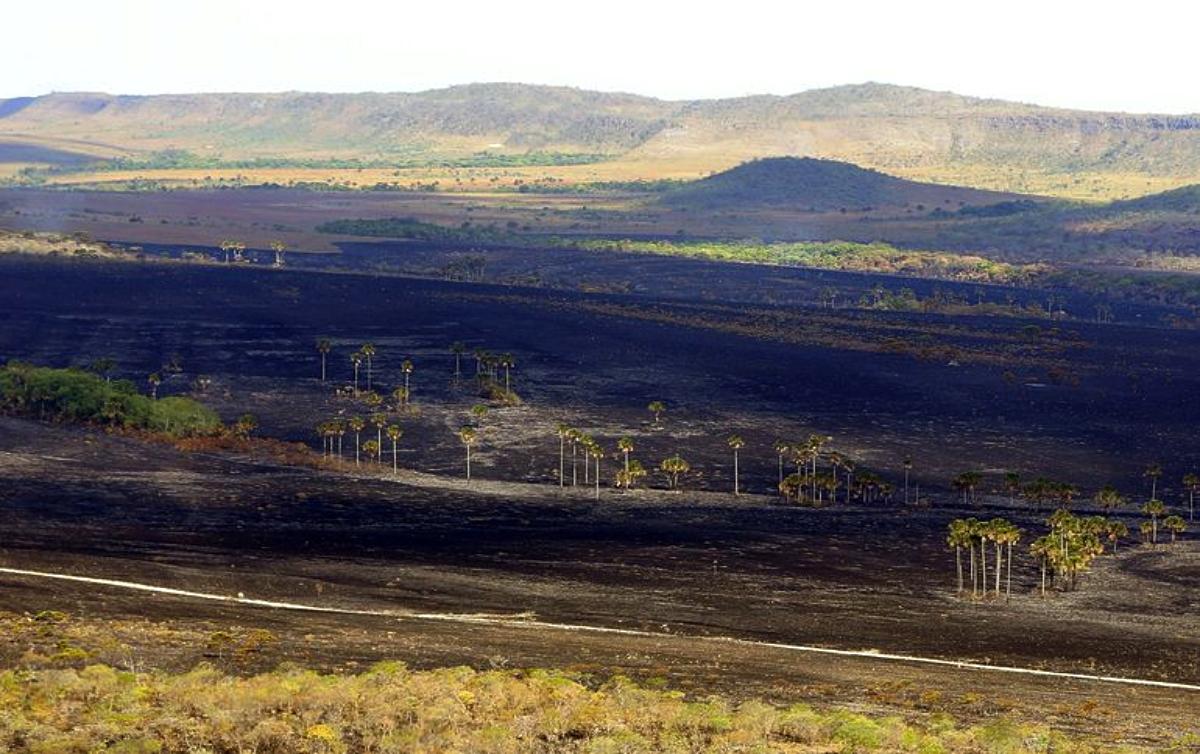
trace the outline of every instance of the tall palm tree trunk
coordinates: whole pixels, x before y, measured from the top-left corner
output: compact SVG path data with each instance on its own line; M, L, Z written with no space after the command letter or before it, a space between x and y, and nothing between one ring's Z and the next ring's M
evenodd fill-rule
M393 475L396 475L398 472L397 457L397 441L393 439Z
M559 484L560 488L565 487L565 438L560 435L560 452L559 475Z
M739 454L735 448L734 455L734 495L740 495L739 480Z
M956 564L958 588L958 594L961 594L964 590L964 571L961 559L961 546L957 545L955 547Z

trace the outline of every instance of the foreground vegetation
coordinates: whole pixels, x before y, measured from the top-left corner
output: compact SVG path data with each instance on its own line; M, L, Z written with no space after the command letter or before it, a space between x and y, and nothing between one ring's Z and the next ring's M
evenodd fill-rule
M65 754L91 752L155 753L164 752L479 752L925 752L1099 752L1119 749L1071 739L1047 727L999 719L977 726L961 726L940 713L918 723L871 717L844 710L819 711L801 703L782 708L754 700L738 703L719 697L691 701L678 692L646 688L620 676L593 688L576 676L552 671L478 671L462 667L416 672L399 663L383 663L360 675L325 675L291 667L252 677L234 677L205 665L183 674L123 672L104 665L54 670L0 672L0 747L7 751Z

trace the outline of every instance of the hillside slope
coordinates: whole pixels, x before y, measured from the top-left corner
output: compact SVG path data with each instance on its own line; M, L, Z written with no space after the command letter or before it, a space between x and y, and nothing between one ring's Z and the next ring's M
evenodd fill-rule
M857 210L882 207L936 207L989 204L1010 199L1009 195L972 189L911 181L838 161L810 158L778 157L758 159L668 191L660 200L665 205L703 209L765 207L780 207L812 211Z
M882 84L843 86L791 95L674 102L639 96L517 84L479 84L415 93L314 94L306 93L131 96L65 93L0 101L0 141L109 156L115 153L146 156L160 150L181 150L214 159L315 158L406 159L538 151L599 155L644 166L639 174L652 178L667 166L699 176L763 156L810 156L846 161L905 177L986 188L1103 197L1132 196L1200 181L1200 116L1138 115L1062 110Z

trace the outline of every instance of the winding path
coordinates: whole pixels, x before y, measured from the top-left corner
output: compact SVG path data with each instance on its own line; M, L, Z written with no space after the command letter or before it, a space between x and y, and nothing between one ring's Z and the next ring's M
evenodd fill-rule
M1200 685L1158 680L1055 671L865 650L852 650L715 636L694 636L633 629L540 621L527 614L447 613L356 609L267 600L179 589L136 582L0 567L0 573L31 578L66 581L161 594L198 600L216 601L255 607L346 615L369 616L544 630L551 630L628 636L632 637L730 644L795 652L870 659L915 664L936 665L964 670L983 671L1095 682L1153 687L1200 692Z

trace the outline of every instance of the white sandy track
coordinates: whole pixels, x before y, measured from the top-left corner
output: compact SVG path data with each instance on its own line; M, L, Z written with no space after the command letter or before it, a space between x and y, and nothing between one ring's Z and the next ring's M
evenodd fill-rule
M496 614L432 613L401 611L355 609L266 600L178 589L136 582L0 567L0 573L31 578L67 581L202 600L215 601L255 607L334 614L382 617L533 629L616 635L664 640L720 643L797 652L916 664L934 665L963 670L997 672L1059 679L1143 686L1200 692L1200 685L1147 679L1044 670L866 650L851 650L724 637L684 635L633 629L549 622L531 619L525 614L500 615Z

